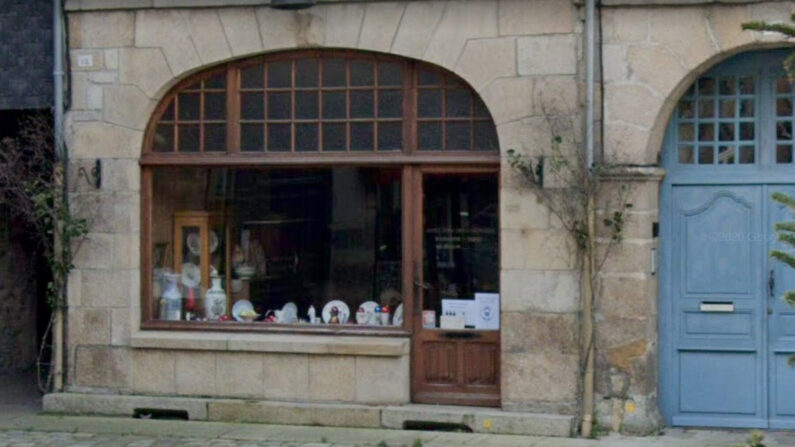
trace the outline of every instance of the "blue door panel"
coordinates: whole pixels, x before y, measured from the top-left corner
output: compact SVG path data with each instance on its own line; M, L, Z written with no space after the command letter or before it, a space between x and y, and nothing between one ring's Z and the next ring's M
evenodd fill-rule
M680 352L680 373L681 377L679 399L681 413L704 413L754 416L759 412L756 388L758 356L754 353L704 352Z
M777 418L795 417L795 392L792 387L795 382L795 370L792 366L788 365L788 359L791 353L781 353L773 355L773 361L772 380L778 390L773 396L773 407L770 412Z

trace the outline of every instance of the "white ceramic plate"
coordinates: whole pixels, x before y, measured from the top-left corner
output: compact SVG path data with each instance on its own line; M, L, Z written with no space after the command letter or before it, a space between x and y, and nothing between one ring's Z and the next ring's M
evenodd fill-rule
M403 322L403 305L402 303L397 306L397 307L394 313L392 322L393 326L402 326Z
M244 321L240 314L247 311L252 311L254 310L253 306L251 302L247 300L242 300L236 302L233 306L232 311L232 315L235 320L240 322Z
M201 248L200 233L192 233L187 236L186 240L186 244L189 250L193 255L197 256L201 256ZM217 249L219 244L219 240L216 232L211 230L210 233L210 254L214 253Z
M331 319L331 309L336 306L339 312L338 316L341 324L347 323L350 316L350 311L346 303L340 300L331 300L323 307L322 314L323 321L328 324Z
M289 324L297 322L298 309L296 304L292 302L288 302L283 306L282 311L282 315L283 323Z
M198 287L201 281L201 272L199 267L195 264L189 262L182 264L181 279L183 285L189 288L193 288Z
M364 309L364 312L356 312L356 320L357 324L362 325L370 325L374 324L374 316L376 307L378 307L378 303L371 301L367 301L362 303L359 307Z

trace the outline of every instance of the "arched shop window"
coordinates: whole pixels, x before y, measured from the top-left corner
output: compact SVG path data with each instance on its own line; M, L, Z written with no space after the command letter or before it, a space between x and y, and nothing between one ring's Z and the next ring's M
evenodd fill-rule
M419 270L439 280L437 295L450 297L498 288L497 229L497 175L499 156L495 124L479 96L460 78L439 68L408 59L362 52L334 51L303 51L268 55L234 62L199 73L176 85L156 109L147 130L142 158L143 327L217 330L408 331L413 291ZM420 179L428 169L444 175L434 179L434 210L423 209ZM433 250L423 249L423 224L447 235L448 244L433 243ZM449 237L462 227L489 229L476 239ZM462 244L481 245L476 255L458 256Z

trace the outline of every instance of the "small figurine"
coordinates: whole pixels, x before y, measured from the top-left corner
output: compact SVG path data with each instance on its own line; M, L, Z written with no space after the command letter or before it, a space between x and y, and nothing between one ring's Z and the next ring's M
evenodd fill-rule
M380 324L385 326L389 325L390 311L389 307L384 305L381 309L380 320Z
M340 323L339 314L339 310L337 306L333 306L330 312L331 316L329 322L329 324L338 324Z
M313 305L310 305L307 314L308 320L310 324L315 324L316 322L316 311Z

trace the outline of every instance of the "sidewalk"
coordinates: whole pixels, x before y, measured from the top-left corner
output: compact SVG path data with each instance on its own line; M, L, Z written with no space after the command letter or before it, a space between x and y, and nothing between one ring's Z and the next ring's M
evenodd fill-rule
M667 429L664 436L648 437L628 437L613 435L596 440L418 431L244 424L129 419L122 418L43 415L19 412L5 414L0 419L0 447L9 446L41 447L46 446L102 447L108 446L153 447L187 446L238 447L275 446L318 447L324 446L455 447L469 446L526 447L585 447L592 446L641 447L724 447L743 445L748 431L718 431ZM767 433L765 441L767 446L795 446L795 432Z

